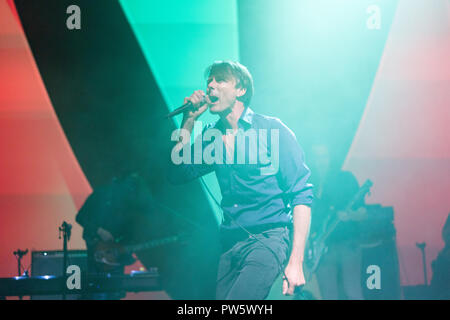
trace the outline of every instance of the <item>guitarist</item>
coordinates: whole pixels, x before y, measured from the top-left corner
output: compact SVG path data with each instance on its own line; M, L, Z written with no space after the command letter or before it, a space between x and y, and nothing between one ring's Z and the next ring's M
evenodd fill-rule
M362 252L358 244L361 234L360 222L366 219L367 212L362 206L363 200L355 204L350 212L342 211L358 191L359 185L352 173L340 170L331 161L328 149L325 145L314 145L312 153L314 157L312 172L312 181L316 187L315 200L312 209L312 218L311 234L312 240L316 236L326 231L333 221L340 219L339 223L324 243L328 246L327 252L323 255L316 273L322 299L336 300L342 297L354 300L363 299L361 284L361 269Z
M152 214L153 210L151 193L147 187L145 182L138 174L132 174L120 178L116 177L112 178L108 184L95 188L93 192L87 199L79 211L76 217L76 221L83 227L83 238L86 242L88 253L88 263L89 273L94 274L123 274L125 265L129 265L136 262L130 253L119 258L120 264L116 266L112 267L104 265L95 259L95 252L101 242L111 242L130 243L134 242L139 227L144 218L148 217ZM102 298L111 299L124 297L122 295L108 296ZM97 299L103 299L97 296L90 298Z

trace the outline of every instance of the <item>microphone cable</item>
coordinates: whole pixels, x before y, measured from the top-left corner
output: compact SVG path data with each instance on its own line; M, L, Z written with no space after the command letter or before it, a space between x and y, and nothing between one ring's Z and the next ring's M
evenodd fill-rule
M214 196L209 188L204 181L203 177L200 177L200 180L203 185L209 194L216 204L227 217L241 229L248 234L250 238L252 238L256 240L272 253L276 260L277 261L279 273L283 273L283 280L286 280L288 283L288 288L289 286L289 281L284 271L283 265L278 258L275 252L268 246L260 240L261 239L256 238L256 235L252 233L234 219L233 217L223 210L221 206L217 200Z

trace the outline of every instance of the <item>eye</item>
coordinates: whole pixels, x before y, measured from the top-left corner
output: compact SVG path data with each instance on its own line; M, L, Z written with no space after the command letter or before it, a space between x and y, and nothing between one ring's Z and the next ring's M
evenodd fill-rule
M214 79L216 83L222 83L227 81L227 79L223 76L216 76L212 77L207 80L207 84L209 85Z

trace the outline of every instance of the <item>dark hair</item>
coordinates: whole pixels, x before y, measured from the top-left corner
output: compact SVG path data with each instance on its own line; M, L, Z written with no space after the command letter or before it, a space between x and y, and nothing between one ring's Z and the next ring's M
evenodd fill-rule
M241 97L238 98L246 107L249 106L254 91L253 84L253 80L251 75L247 68L238 62L229 61L228 59L223 61L216 61L205 70L205 78L208 79L213 76L216 80L220 79L229 80L233 78L236 82L236 88L241 88L246 90L245 94Z

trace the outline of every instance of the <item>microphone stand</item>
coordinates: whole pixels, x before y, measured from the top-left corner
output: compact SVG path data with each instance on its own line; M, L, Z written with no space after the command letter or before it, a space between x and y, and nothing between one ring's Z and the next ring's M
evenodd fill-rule
M28 249L24 250L16 249L18 250L12 253L16 256L18 263L18 275L20 278L21 274L22 265L21 267L21 261L23 257L24 256L28 253ZM19 296L19 299L22 300L22 296Z
M423 267L424 275L424 282L426 286L428 286L427 271L426 260L425 251L426 243L424 242L420 243L416 243L416 246L421 250L422 256Z
M70 239L72 226L64 221L59 229L59 239L61 239L61 231L63 234L63 263L62 278L64 279L63 283L62 294L62 299L66 301L66 287L65 289L67 278L66 280L67 260L68 251L67 248L67 244Z

